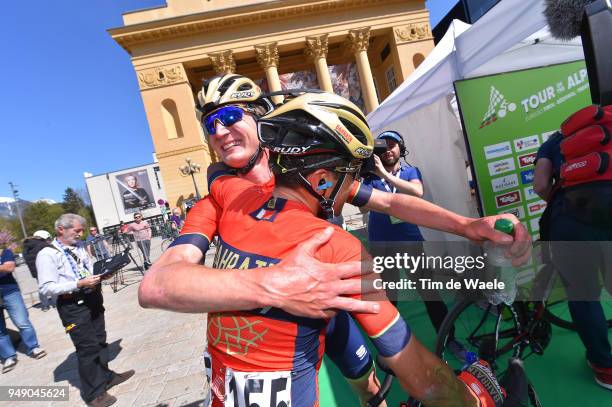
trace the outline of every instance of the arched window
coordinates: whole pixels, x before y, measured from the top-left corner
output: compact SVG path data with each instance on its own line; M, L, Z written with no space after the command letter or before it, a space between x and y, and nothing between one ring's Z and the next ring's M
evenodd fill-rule
M415 69L424 61L425 57L424 55L420 53L416 53L413 57L413 64Z
M162 106L161 108L163 121L165 126L166 132L168 139L174 139L183 137L183 132L177 109L176 104L173 100L169 99L162 100Z

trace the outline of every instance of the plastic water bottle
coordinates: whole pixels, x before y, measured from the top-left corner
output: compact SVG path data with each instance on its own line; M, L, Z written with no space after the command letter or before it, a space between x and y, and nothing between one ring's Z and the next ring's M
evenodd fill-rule
M511 266L511 259L505 258L505 253L509 246L508 244L506 245L497 244L491 241L486 241L484 244L484 248L487 255L487 261L492 265L498 267L507 267ZM511 235L513 232L514 226L510 220L506 219L498 219L495 223L494 228L499 231Z
M512 259L506 258L505 253L509 246L508 244L504 245L496 244L491 241L486 241L484 247L487 257L487 262L497 270L498 281L504 282L505 286L505 290L493 290L487 296L490 302L494 305L504 303L509 305L513 303L516 297L516 271L512 266ZM513 234L514 226L509 219L498 219L493 227L497 230L507 234Z

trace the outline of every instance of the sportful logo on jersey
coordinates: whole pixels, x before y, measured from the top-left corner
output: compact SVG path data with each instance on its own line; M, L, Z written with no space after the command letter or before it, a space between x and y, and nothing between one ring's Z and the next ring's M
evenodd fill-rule
M506 100L502 93L493 86L491 86L489 96L489 105L487 110L482 120L480 127L481 129L486 126L490 125L496 121L500 118L505 118L508 112L514 112L516 109L516 104L512 102L510 103Z
M519 152L536 148L540 146L540 143L538 135L533 135L514 140L515 152Z
M504 142L496 144L483 147L484 149L486 159L491 159L500 157L508 155L512 153L510 142Z
M537 153L533 152L535 153L531 153L524 155L522 155L518 157L519 167L522 168L530 166L534 164L536 159Z
M501 213L506 213L511 214L515 216L520 219L524 219L525 217L525 209L521 206L518 207L502 211Z
M529 169L531 170L523 171L521 173L521 178L522 184L529 184L533 182L534 178L534 169Z
M517 187L519 184L518 178L516 174L512 174L498 178L496 178L491 181L492 187L494 192L500 192L500 191Z
M364 345L361 345L356 351L355 353L357 357L361 360L363 360L367 355L367 350Z
M521 201L520 192L518 191L515 191L500 195L499 195L495 197L497 207L499 208L512 205L520 202Z
M515 166L514 161L512 157L489 163L488 164L489 174L493 176L501 174L507 172L515 170Z

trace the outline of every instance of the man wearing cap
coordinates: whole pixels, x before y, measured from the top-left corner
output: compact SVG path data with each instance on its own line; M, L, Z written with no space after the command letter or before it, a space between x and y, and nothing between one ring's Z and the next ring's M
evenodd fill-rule
M38 280L38 275L36 267L36 258L39 251L43 248L49 245L52 238L51 234L45 230L39 230L34 233L32 237L24 240L23 245L23 254L25 262L33 278ZM39 297L42 311L48 311L53 304L50 299L39 291Z

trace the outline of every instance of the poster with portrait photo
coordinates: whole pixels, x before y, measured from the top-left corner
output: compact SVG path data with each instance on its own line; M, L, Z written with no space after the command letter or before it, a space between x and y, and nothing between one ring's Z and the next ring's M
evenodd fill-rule
M156 206L154 197L150 183L148 173L146 169L142 169L116 175L115 177L121 201L124 209L124 213L127 215L142 211L149 208L155 208Z

